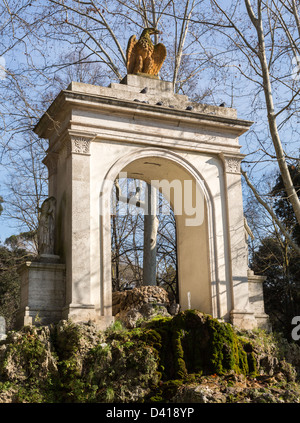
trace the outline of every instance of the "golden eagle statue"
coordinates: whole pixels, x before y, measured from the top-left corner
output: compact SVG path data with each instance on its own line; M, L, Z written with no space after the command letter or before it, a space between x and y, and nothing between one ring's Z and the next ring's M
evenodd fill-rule
M135 35L130 37L127 48L127 70L128 74L133 74L142 73L154 76L157 76L162 66L167 54L165 46L161 43L154 45L150 37L153 34L161 34L161 32L155 29L151 28L147 28L143 30L143 31L138 41Z

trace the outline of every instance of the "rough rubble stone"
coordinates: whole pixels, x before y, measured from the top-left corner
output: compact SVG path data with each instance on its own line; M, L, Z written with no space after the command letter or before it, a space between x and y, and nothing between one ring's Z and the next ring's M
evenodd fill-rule
M144 287L135 288L131 290L113 292L112 297L113 314L117 320L120 320L126 328L133 328L137 325L158 315L165 316L163 317L174 315L179 312L179 305L175 303L164 288L156 286L142 286Z

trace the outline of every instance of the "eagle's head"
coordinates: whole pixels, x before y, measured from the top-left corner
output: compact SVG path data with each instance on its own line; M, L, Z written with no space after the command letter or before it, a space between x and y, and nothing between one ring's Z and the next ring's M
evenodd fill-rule
M142 33L141 36L142 37L148 35L158 34L162 34L162 32L154 28L145 28Z

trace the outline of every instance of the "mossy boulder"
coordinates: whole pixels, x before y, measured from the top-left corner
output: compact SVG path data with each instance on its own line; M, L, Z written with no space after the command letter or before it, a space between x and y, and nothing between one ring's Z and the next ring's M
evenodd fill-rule
M165 379L181 379L192 373L211 374L223 374L229 371L233 370L237 373L248 374L254 368L253 363L249 364L250 355L245 351L241 342L230 324L221 322L208 315L195 310L188 310L178 314L172 318L158 318L151 321L145 328L154 330L161 339L159 350L160 363L162 374Z

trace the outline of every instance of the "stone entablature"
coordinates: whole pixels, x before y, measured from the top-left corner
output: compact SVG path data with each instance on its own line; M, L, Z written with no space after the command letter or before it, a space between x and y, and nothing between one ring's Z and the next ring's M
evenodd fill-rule
M200 151L229 152L239 155L241 147L238 142L238 137L248 130L253 122L237 119L235 109L190 103L186 96L172 94L170 90L160 93L159 89L153 94L132 93L131 89L136 89L135 81L142 81L141 87L149 83L147 78L130 75L126 78L132 85L112 84L112 88L107 88L72 82L67 90L61 92L53 104L35 128L36 133L50 139L50 151L56 151L62 147L55 145L58 139L62 140L68 134L79 139L87 136L99 139L116 139L148 145L157 145L159 136L159 146ZM57 123L64 117L60 116L62 109L69 119L69 124L60 125L60 129ZM165 100L161 106L156 104L161 97ZM151 82L167 84L172 85L163 81L151 80ZM114 116L120 116L116 127ZM191 104L194 110L185 110ZM152 104L147 104L153 96ZM224 133L227 134L226 143L224 139ZM51 115L52 119L47 118Z

